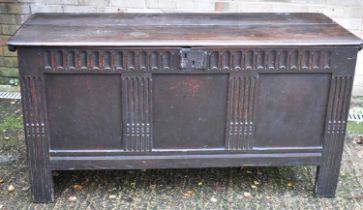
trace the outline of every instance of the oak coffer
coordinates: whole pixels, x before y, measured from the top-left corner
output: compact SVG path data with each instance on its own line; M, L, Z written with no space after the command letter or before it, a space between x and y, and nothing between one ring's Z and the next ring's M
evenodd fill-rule
M176 168L254 166L313 165L318 166L315 191L317 196L334 197L337 184L357 53L362 46L362 41L324 15L313 13L261 13L257 14L34 14L7 42L10 50L18 50L25 132L33 199L36 203L53 201L53 187L51 171L58 170Z

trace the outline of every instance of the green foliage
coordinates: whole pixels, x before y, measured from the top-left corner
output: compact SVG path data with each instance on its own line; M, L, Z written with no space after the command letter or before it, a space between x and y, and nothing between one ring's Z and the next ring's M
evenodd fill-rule
M15 78L13 78L9 80L9 84L14 86L18 86L19 84L19 79Z
M16 116L18 117L13 116L9 116L0 122L0 131L9 130L16 130L23 129L23 124L21 116Z
M19 80L18 78L10 77L4 77L0 75L0 84L3 85L7 85L18 86L19 84Z
M351 135L354 134L363 135L363 123L349 122L348 121L347 128L347 134Z
M352 108L353 109L349 112L356 114L361 115L363 115L363 107L356 107Z

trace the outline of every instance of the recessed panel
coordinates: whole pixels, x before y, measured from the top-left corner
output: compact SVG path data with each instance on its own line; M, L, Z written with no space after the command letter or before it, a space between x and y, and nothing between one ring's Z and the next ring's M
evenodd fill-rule
M121 149L121 84L119 75L47 75L46 80L47 90L46 94L47 100L49 125L50 129L50 139L51 149Z
M159 74L153 76L153 136L153 145L155 149L187 149L223 148L225 145L225 129L227 86L228 76L225 74L208 74L179 75L175 74L171 75Z
M256 138L254 144L255 147L303 147L320 146L322 143L327 105L331 74L261 74L259 80L259 90L257 95L256 108Z

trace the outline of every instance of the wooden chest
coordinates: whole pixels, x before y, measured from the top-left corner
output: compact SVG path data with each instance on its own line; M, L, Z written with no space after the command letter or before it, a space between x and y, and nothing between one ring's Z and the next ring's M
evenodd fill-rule
M323 14L267 14L35 14L8 40L9 49L18 50L25 131L33 199L36 202L53 202L52 170L124 169L219 167L303 165L314 165L318 167L315 191L317 196L334 197L338 177L357 53L363 42Z

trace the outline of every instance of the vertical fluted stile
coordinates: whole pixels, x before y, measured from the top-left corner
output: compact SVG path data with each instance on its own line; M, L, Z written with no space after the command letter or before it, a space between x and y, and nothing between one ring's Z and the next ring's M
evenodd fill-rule
M338 179L340 168L340 161L342 157L342 152L344 140L346 123L349 107L349 103L353 79L353 76L332 76L327 115L326 121L327 121L324 135L323 146L323 161L325 163L320 166L317 174L316 193L320 195L330 195L335 192L337 179ZM330 179L326 179L326 177L330 177Z
M136 75L131 74L127 75L123 75L122 78L123 104L125 104L123 108L125 129L124 130L124 147L126 151L142 152L151 151L151 142L152 138L151 131L151 116L150 118L151 110L150 102L151 94L150 84L151 82L151 75L147 74L138 74Z
M249 119L249 137L247 148L251 148L253 147L254 129L255 124L254 126L255 118L254 120L255 112L255 103L257 84L257 76L253 76L252 78L251 76L251 89L249 97L249 112L248 116L250 116Z
M233 148L238 149L239 147L239 140L241 137L241 126L239 122L241 121L240 111L241 109L241 100L243 100L243 96L241 88L242 84L241 78L239 77L235 77L234 79L236 83L235 82L236 86L234 92L235 97L234 105L234 118L232 122L233 122L235 130L234 131L234 137Z
M244 140L242 145L242 149L247 149L249 144L250 132L249 134L250 120L249 111L250 107L250 103L249 103L251 91L251 77L244 77L245 83L244 88L245 86L244 94L244 98L245 98L244 102L243 117L243 138Z
M344 138L345 132L346 122L346 118L349 107L348 108L349 100L350 90L352 82L352 77L345 77L339 76L333 78L333 82L334 88L332 99L333 102L333 106L329 116L328 122L327 135L326 143L329 145L328 156L327 155L329 166L334 167L333 153L335 149L339 147L340 142L339 142L341 138Z
M53 200L53 193L52 195L53 187L51 174L49 169L48 148L49 150L48 136L46 126L46 108L44 98L43 88L44 86L42 77L28 75L30 76L21 76L20 80L21 86L23 110L24 116L23 115L25 130L25 135L27 147L28 159L30 170L30 179L32 183L32 193L34 200L46 199L47 200Z
M253 122L254 118L254 102L256 85L255 84L256 76L251 75L231 74L229 79L227 115L227 128L226 145L227 149L234 150L248 150L252 148L252 141L254 137L254 126Z

